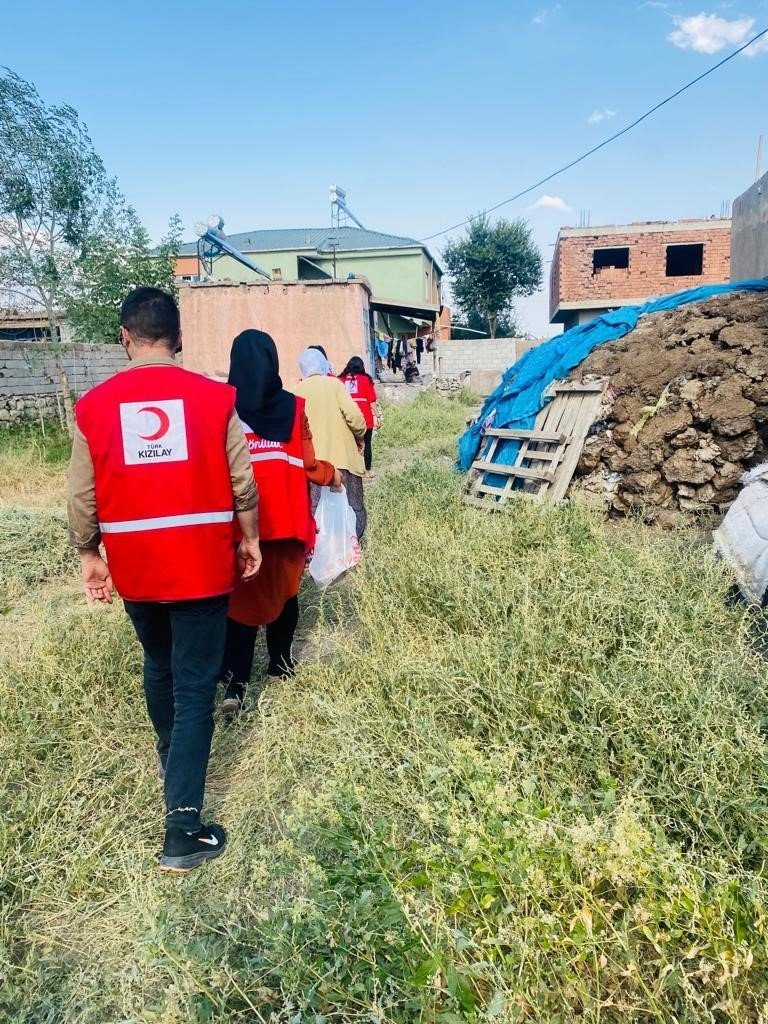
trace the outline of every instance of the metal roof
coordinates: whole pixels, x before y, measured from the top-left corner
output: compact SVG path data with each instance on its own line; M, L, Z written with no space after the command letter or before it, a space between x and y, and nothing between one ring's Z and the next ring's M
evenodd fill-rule
M421 243L412 238L345 226L334 230L328 227L315 228L267 229L227 235L227 240L243 253L289 250L331 251L331 235L338 239L337 251L344 252L360 250L423 247ZM180 248L180 255L196 254L197 242L183 244Z

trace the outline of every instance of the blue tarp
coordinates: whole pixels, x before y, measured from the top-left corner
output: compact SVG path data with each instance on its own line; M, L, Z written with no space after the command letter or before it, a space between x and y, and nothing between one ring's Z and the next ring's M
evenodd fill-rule
M501 384L485 401L477 422L462 435L458 442L458 470L467 472L476 457L482 441L482 425L493 412L492 426L496 428L531 429L538 414L546 402L544 391L553 381L565 378L571 369L578 365L600 344L621 338L634 329L640 316L673 309L680 306L736 291L768 291L768 279L755 279L735 283L700 287L650 301L641 306L627 306L598 317L587 323L571 329L528 351L504 373ZM513 464L519 447L519 442L507 441L499 444L494 461L507 465Z

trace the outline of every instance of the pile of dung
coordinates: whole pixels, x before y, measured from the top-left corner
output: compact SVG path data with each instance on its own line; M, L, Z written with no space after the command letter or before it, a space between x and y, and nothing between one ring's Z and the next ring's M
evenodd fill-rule
M738 494L740 477L748 468L768 458L768 293L737 292L641 319L636 329L621 339L599 346L570 376L575 380L605 379L608 383L602 417L587 439L573 486L599 496L612 515L638 514L669 528L685 517L722 513Z

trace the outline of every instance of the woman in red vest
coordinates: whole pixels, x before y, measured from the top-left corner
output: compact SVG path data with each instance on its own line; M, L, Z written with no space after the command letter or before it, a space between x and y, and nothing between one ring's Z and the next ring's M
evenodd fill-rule
M353 357L349 361L339 377L353 401L357 404L364 416L366 427L366 432L364 438L364 461L367 478L372 478L372 437L374 429L379 429L381 422L375 385L370 375L366 372L363 360L359 357Z
M266 640L269 657L268 676L285 677L293 673L292 643L299 616L298 594L307 555L314 549L315 525L310 508L309 483L341 489L340 473L328 462L317 460L302 400L282 388L276 344L267 333L249 329L236 337L231 350L229 381L236 389L235 406L245 433L259 497L259 528L262 556L261 568L256 579L237 583L230 599L223 673L227 691L221 709L229 714L240 710L251 674L258 626L266 624Z

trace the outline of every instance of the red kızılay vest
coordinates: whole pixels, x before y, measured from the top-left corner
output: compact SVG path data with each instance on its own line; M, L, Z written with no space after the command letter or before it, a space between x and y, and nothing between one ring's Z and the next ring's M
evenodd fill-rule
M75 406L76 421L88 444L94 467L96 512L110 570L116 590L126 600L166 602L224 595L233 589L236 569L232 530L234 502L226 447L227 431L235 399L235 389L178 367L146 363L123 371L86 393Z
M310 506L309 489L303 459L302 426L304 400L296 396L296 407L291 437L286 442L266 440L258 436L247 423L241 421L248 445L250 459L259 495L259 533L261 541L295 539L303 542L309 552L314 546L316 530Z

